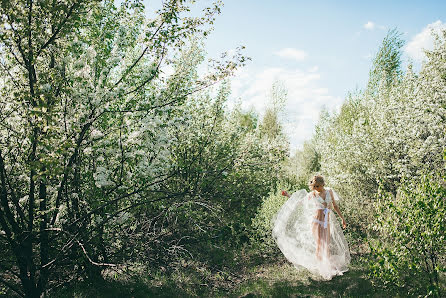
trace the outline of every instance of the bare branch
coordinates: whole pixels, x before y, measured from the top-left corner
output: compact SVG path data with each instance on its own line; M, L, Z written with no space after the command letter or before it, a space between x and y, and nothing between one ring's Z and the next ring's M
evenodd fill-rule
M218 80L206 85L201 86L186 93L175 97L170 101L166 102L162 104L151 106L147 108L133 109L110 110L105 110L101 113L126 113L143 112L147 112L154 109L164 107L173 104L183 98L193 94L211 86L216 84L222 80Z
M92 260L89 256L85 248L81 242L77 240L75 240L81 248L84 253L85 257L88 259L91 264L98 266L107 266L114 267L118 266L116 264L104 263L99 263Z

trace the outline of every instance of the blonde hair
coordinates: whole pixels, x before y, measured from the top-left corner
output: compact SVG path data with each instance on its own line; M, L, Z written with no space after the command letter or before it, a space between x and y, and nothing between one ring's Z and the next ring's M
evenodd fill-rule
M319 175L315 175L309 182L309 186L311 190L313 190L313 186L316 184L318 184L324 186L325 184L323 176Z

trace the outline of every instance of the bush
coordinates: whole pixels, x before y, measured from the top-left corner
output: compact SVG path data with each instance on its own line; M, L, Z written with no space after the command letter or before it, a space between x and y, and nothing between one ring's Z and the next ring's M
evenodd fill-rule
M444 178L439 178L432 175L427 175L417 180L403 182L396 197L388 194L380 194L376 205L376 223L373 228L380 234L379 240L370 244L372 251L372 260L370 264L371 274L380 284L389 287L405 287L412 294L426 294L439 297L444 290L444 282L446 242L445 234L446 226L446 190Z
M255 216L252 220L252 228L251 241L252 247L258 249L258 251L264 255L274 255L279 252L279 250L272 236L273 222L274 217L288 198L281 195L281 190L292 188L287 184L282 182L278 184L277 189L270 192L268 196L264 197L260 206Z

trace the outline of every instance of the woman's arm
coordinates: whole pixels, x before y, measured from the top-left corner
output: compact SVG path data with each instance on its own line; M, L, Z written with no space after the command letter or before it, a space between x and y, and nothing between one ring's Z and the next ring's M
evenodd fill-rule
M339 208L335 202L333 192L330 188L330 194L332 198L333 207L336 212L342 220L342 225L345 230L346 227L346 223L344 218L341 213Z

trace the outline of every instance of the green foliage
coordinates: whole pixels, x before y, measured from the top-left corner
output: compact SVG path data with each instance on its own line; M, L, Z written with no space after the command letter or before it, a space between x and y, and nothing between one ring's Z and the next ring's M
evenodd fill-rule
M192 165L193 179L182 189L172 187L184 173L177 171L188 166L174 160L179 140L173 137L176 128L189 119L184 110L189 98L232 74L244 58L238 53L210 63L209 73L199 78L196 67L204 60L199 44L211 29L215 17L220 11L221 2L217 1L196 16L190 12L195 1L164 1L151 20L146 18L142 1L124 1L116 8L113 1L62 1L2 1L0 8L2 22L0 32L1 61L0 112L1 116L0 139L0 247L5 254L1 261L0 282L19 294L35 298L49 289L77 279L100 279L103 268L126 262L146 260L155 257L163 260L163 255L149 254L167 247L175 254L180 235L166 232L165 226L175 227L175 214L163 206L179 206L179 210L187 210L188 198L198 192L194 181L202 178L208 183L199 162ZM125 240L143 239L145 228L156 226L145 240L150 250L138 250L143 257L139 258ZM195 140L201 151L208 149L205 136L200 135ZM216 149L218 160L230 144ZM191 213L199 220L201 211L191 208ZM162 226L155 220L162 216ZM199 152L193 158L199 161Z
M429 60L425 63L419 73L415 74L410 66L405 72L401 68L401 50L403 43L400 34L395 30L391 30L383 41L375 57L370 74L369 83L364 90L357 90L349 94L338 112L322 112L313 137L302 150L297 152L295 158L291 160L291 171L295 177L305 177L311 172L312 164L320 163L319 172L326 177L327 184L335 189L343 199L341 207L349 226L347 235L354 250L358 249L362 252L367 252L365 241L367 237L375 237L376 231L369 229L369 223L374 222L372 206L379 188L395 195L404 176L415 179L425 172L437 173L444 168L443 152L445 140L446 107L444 93L446 82L443 78L445 63L444 59L446 40L442 37L438 37L433 51L428 53Z
M370 205L378 188L395 195L403 177L419 177L422 170L436 172L445 165L439 153L443 151L445 110L444 94L445 42L440 37L421 73L401 72L400 51L402 44L396 31L391 31L377 54L367 89L349 96L338 114L323 113L314 137L288 161L289 147L283 133L280 115L288 92L278 81L272 86L270 103L261 119L253 112L243 112L239 106L229 113L224 107L231 90L226 82L214 91L209 88L233 73L247 59L238 53L233 58L223 54L223 61L210 61L210 73L200 78L197 68L205 59L201 41L210 31L222 3L218 1L197 17L190 16L192 1L165 1L152 20L146 18L142 1L125 1L117 8L112 1L62 1L1 1L0 47L2 64L0 94L0 249L3 254L0 260L0 293L39 296L50 288L78 280L99 284L104 275L104 268L141 265L181 279L185 276L181 270L187 259L197 262L200 274L222 279L217 268L234 265L243 247L250 242L263 254L279 252L271 237L271 220L286 199L278 193L282 189L305 189L310 174L319 170L329 178L328 184L341 193L349 225L362 238L371 219ZM414 220L380 221L381 228L367 231L394 237L401 243L428 253L426 270L419 264L423 259L408 259L414 250L399 250L383 240L376 245L377 258L392 270L382 271L383 280L400 285L404 267L431 286L432 293L438 293L444 252L437 242L444 246L444 206L431 200L444 190L430 180L432 187L411 185L403 189L397 200L414 208L410 210L396 208L388 198L380 201L387 215L411 214ZM416 231L417 218L424 232ZM405 226L409 227L405 234L396 235ZM206 293L202 290L183 293L188 294ZM200 286L201 276L192 281ZM436 224L430 227L425 218Z
M251 240L254 248L259 250L259 253L266 254L270 254L278 251L277 247L272 236L273 221L275 216L287 199L288 198L281 195L281 189L284 189L280 183L278 189L270 192L268 196L264 197L258 211L255 216L252 220L252 232Z
M373 260L370 264L371 274L385 286L403 287L413 294L425 294L440 297L444 291L446 260L446 188L444 179L431 175L425 175L420 180L404 181L401 186L396 197L388 193L381 193L376 204L376 221L372 228L379 233L380 241L371 241Z
M401 77L402 72L401 67L401 50L405 42L401 38L401 34L395 29L393 29L388 32L381 45L374 59L372 69L370 72L370 76L368 90L371 91L377 91L383 87L390 87L391 84ZM379 84L385 84L380 86Z
M444 180L435 175L445 170L444 148L446 127L446 107L444 93L446 86L444 78L446 43L445 34L437 36L434 49L427 53L428 58L417 75L410 65L406 71L401 70L401 50L404 43L396 30L391 30L383 41L373 62L368 85L364 90L358 90L348 95L339 112L323 111L313 137L302 150L298 151L291 161L290 172L296 177L305 177L319 160L320 171L326 178L328 185L336 189L342 199L341 209L348 223L346 234L353 253L368 253L371 249L374 257L371 265L372 275L389 287L401 286L411 294L434 295L439 296L444 286L445 246ZM424 173L432 173L427 178Z
M267 107L260 126L260 133L270 139L280 138L280 137L284 138L283 128L280 119L280 114L283 110L287 99L288 92L284 85L279 81L275 81L271 88L268 106Z
M314 142L308 141L303 144L303 149L297 150L294 154L289 160L287 164L287 176L290 182L299 186L298 190L299 189L308 188L308 183L312 175L320 171L321 164L320 166L321 157L320 153L316 150Z
M145 273L143 277L136 277L129 280L120 275L107 281L91 284L81 281L68 288L55 290L53 297L119 297L123 296L140 297L210 297L294 297L297 292L300 296L311 297L327 297L334 295L341 297L408 297L404 289L385 289L374 286L367 276L367 269L361 264L355 264L350 268L349 272L330 281L322 281L308 271L297 269L292 265L277 258L273 264L253 264L249 262L243 263L244 272L231 272L227 270L211 270L189 263L183 263L179 270L170 275L162 274Z
M262 202L257 211L254 218L252 220L251 243L252 247L260 254L264 256L276 256L279 252L278 248L272 236L273 222L276 215L288 198L281 194L282 190L288 190L296 187L282 182L277 185L276 189L271 191L268 195L263 198Z
M184 259L192 259L212 267L232 266L237 258L239 250L248 242L251 220L264 197L280 178L282 174L281 163L285 158L287 151L287 142L280 140L266 140L257 132L257 116L251 112L244 112L238 108L226 113L224 106L229 94L229 86L224 82L215 92L202 92L190 97L182 108L177 110L175 116L182 120L169 128L170 151L169 164L172 170L172 177L160 185L159 191L171 195L168 205L163 201L145 205L128 212L131 216L120 225L123 232L111 238L120 242L121 251L132 251L135 259L151 268L164 267L169 271L176 270L175 264ZM195 55L192 51L188 54Z

